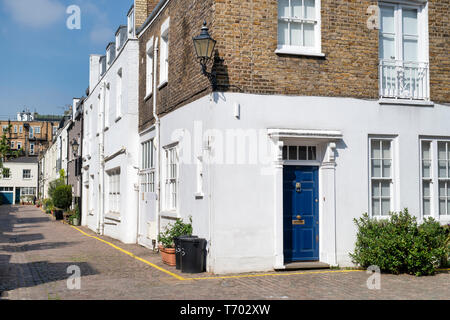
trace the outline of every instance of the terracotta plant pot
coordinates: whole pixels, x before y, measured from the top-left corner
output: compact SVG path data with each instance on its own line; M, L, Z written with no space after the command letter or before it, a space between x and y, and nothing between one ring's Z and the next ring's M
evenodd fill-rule
M170 266L176 266L176 261L175 248L164 248L164 247L160 245L159 248L161 255L163 263Z

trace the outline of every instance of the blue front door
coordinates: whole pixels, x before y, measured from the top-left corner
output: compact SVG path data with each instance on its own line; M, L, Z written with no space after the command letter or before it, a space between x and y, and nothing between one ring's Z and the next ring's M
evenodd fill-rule
M285 166L284 172L284 252L285 262L306 261L319 261L319 226L318 173L318 167L302 166Z

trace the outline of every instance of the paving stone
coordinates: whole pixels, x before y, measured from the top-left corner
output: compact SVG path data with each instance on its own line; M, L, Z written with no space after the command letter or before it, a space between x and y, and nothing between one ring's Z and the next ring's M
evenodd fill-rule
M87 237L69 226L52 220L39 210L33 207L0 206L0 299L20 300L24 299L43 300L114 300L123 299L141 300L176 299L209 300L213 299L224 300L261 300L268 299L285 300L342 299L346 300L363 299L448 299L450 295L450 273L441 273L432 277L424 277L381 275L381 290L368 290L366 283L369 276L366 272L301 274L284 276L250 277L224 279L180 281L115 249L110 246L95 239ZM158 254L137 245L127 245L106 237L99 237L86 228L80 228L85 232L103 239L152 263L187 278L192 276L179 274L175 269L163 265ZM81 290L69 290L67 284L70 274L67 273L67 267L77 265L81 271ZM205 274L200 277L213 276Z

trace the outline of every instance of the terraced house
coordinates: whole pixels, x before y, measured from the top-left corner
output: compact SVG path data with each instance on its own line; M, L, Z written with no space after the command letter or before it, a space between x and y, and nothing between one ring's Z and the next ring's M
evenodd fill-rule
M227 0L172 0L150 1L136 0L134 8L139 42L139 128L140 138L139 243L150 246L160 229L175 219L193 217L194 233L208 240L208 270L217 273L285 269L291 262L314 261L343 266L352 265L348 253L353 250L356 231L353 220L366 212L376 219L386 218L390 212L407 208L419 218L433 217L444 223L450 222L450 108L449 1L401 0L378 1L310 0ZM214 47L209 60L198 41L195 51L193 38L201 34Z

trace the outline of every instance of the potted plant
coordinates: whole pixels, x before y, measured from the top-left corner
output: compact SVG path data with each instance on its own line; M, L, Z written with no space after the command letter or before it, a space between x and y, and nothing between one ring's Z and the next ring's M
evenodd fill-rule
M70 217L70 223L75 226L79 226L80 224L80 213L78 205L76 205L75 208L72 213L73 213Z
M192 217L190 217L190 223L184 223L182 219L177 219L174 225L169 224L164 232L160 233L158 237L158 242L160 243L159 248L163 262L170 266L176 266L176 255L175 243L174 239L181 236L191 236L193 232L192 223Z

